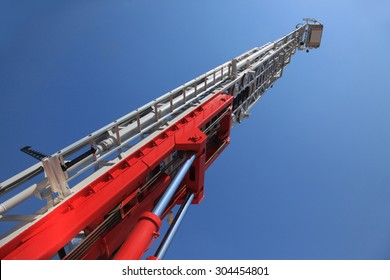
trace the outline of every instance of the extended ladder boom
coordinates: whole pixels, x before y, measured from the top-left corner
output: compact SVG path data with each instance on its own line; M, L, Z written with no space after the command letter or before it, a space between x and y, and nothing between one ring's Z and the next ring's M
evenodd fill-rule
M2 232L0 254L0 259L48 259L58 254L61 259L122 259L141 258L151 240L155 238L161 224L161 220L177 204L183 204L172 226L181 220L189 204L200 202L204 195L204 172L230 142L230 130L234 125L242 122L251 108L282 74L284 68L297 50L307 50L320 47L323 25L313 19L306 19L306 23L297 26L295 30L278 40L253 49L173 90L59 151L51 156L47 156L28 147L21 149L26 153L39 159L38 163L1 183L0 221L4 226L8 222L18 222L17 226ZM12 208L14 213L22 204L29 203L37 197L44 203L30 215L9 214ZM154 258L161 258L167 247L166 240L172 240L168 233ZM171 194L162 208L154 209L164 199L166 192ZM181 178L172 191L172 185Z

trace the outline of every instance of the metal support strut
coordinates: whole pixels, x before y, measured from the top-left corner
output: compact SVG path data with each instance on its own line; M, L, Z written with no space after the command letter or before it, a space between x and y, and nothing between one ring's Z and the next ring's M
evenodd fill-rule
M186 196L185 201L181 206L178 211L174 219L165 236L155 254L155 256L149 257L147 258L150 259L161 259L163 258L173 239L190 205L194 197L194 193L188 193Z

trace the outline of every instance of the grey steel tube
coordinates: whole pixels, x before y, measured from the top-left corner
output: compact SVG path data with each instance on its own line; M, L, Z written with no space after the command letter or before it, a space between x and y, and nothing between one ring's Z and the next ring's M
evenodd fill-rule
M179 171L176 176L168 187L158 203L155 207L153 211L154 214L160 217L162 215L176 191L183 179L189 169L191 165L195 159L196 155L192 155L184 164Z
M194 197L194 193L188 193L185 199L185 201L181 206L178 211L173 221L159 247L156 252L155 256L159 259L162 259L164 256L172 241L174 236L182 221Z
M28 188L27 188L21 192L0 204L0 215L2 215L19 204L32 196L39 190L39 184L35 184Z

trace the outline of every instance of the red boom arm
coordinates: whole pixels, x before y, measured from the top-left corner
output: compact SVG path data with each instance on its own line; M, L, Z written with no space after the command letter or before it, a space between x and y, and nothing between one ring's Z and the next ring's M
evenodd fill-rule
M74 194L32 226L15 237L0 249L0 259L49 259L62 249L78 234L83 231L86 235L83 244L68 254L65 258L92 259L112 259L125 241L128 254L121 254L117 258L141 258L153 238L158 236L158 232L162 219L176 203L181 203L185 194L189 191L196 194L192 203L198 203L204 198L204 173L207 168L223 150L229 142L233 97L229 95L218 93L201 105L197 107L180 120L160 133L153 139L134 152L129 155L80 191ZM196 158L174 198L161 217L153 216L151 211L171 181L171 176L161 170L161 164L178 152L184 155L189 152L196 154Z

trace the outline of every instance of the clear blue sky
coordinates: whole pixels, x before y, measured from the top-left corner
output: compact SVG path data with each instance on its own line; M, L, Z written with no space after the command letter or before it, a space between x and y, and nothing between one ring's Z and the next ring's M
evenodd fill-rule
M289 32L305 17L314 17L323 22L325 26L321 48L308 53L297 53L284 71L284 75L251 111L251 117L232 130L231 145L206 173L206 197L201 204L192 206L165 258L172 259L390 259L390 54L390 3L384 0L362 1L230 1L15 1L1 0L0 7L0 146L0 182L36 162L18 150L27 144L47 154L51 154L117 118L172 89L252 48L276 39Z

